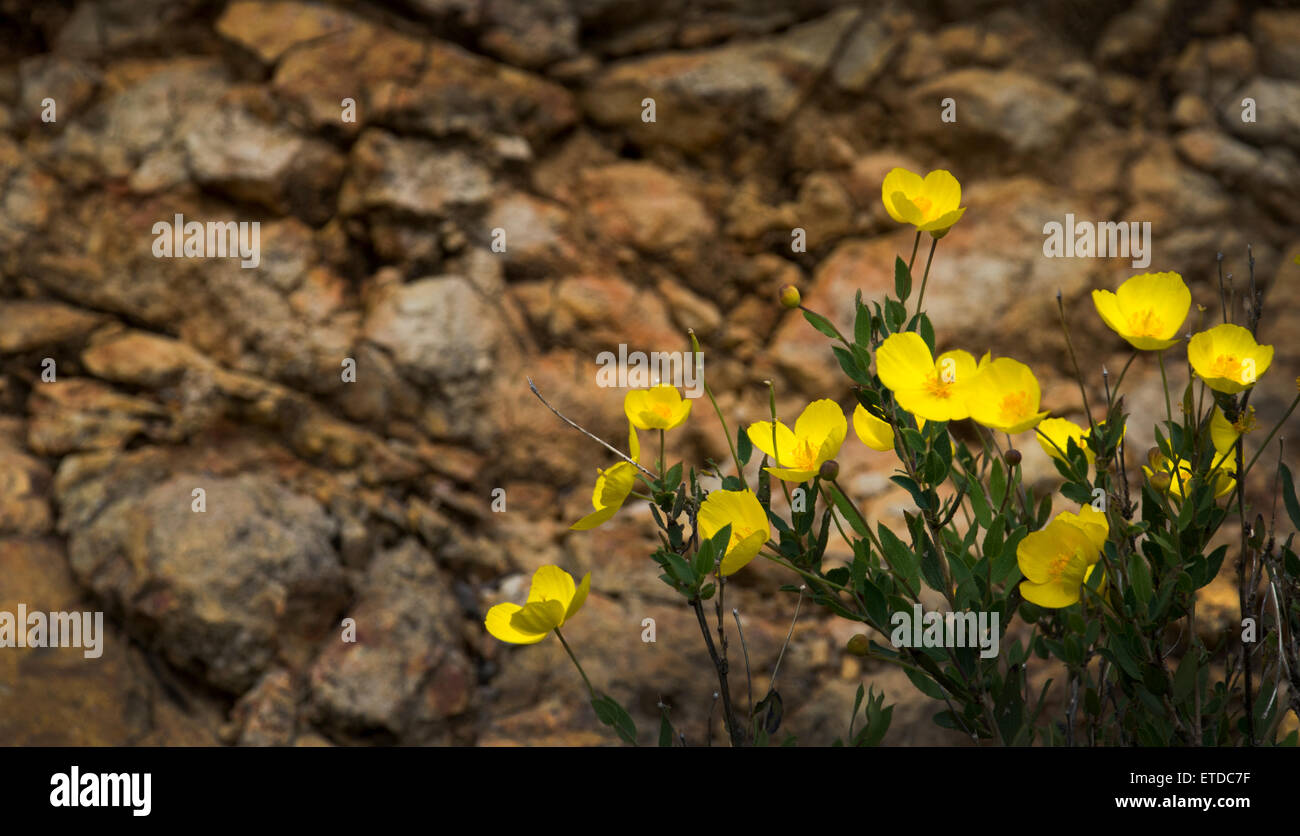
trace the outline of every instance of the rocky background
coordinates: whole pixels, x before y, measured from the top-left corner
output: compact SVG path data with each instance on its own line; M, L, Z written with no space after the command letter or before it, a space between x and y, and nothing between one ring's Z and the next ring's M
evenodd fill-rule
M1082 418L1054 308L1060 290L1097 400L1103 362L1115 371L1129 354L1094 314L1087 293L1136 273L1125 259L1045 259L1042 224L1063 218L1151 221L1155 270L1180 270L1212 323L1217 314L1216 252L1242 287L1250 244L1268 304L1260 336L1279 350L1254 400L1264 427L1289 402L1300 363L1300 225L1300 11L1233 0L855 3L822 0L408 0L383 4L190 0L0 1L0 534L0 609L106 610L110 627L101 659L70 650L0 651L0 744L607 744L614 739L599 726L558 643L508 648L485 634L480 619L492 602L523 599L533 569L548 562L593 575L593 595L567 632L594 681L630 706L647 741L663 701L691 745L721 738L712 674L693 618L655 577L649 514L629 509L595 532L568 533L608 455L554 418L526 389L525 374L570 417L617 443L625 437L621 391L595 387L595 355L604 349L681 350L692 327L706 346L706 372L733 427L766 415L766 379L775 380L787 420L815 396L851 400L824 338L773 301L781 284L797 284L809 305L848 326L856 289L873 298L892 288L892 260L913 238L884 215L879 182L890 167L950 168L963 183L968 214L939 246L926 300L943 346L1012 355L1031 364L1044 384L1044 408ZM788 731L813 744L845 735L856 685L871 682L899 703L887 744L964 742L930 723L934 707L893 670L865 668L842 650L853 629L804 607L779 675ZM796 605L781 571L754 562L727 594L744 619L756 700L764 694ZM262 256L257 270L228 259L154 259L152 225L179 212L189 220L260 221ZM843 457L850 490L872 518L897 522L908 497L887 481L891 461L849 437ZM1128 373L1135 466L1163 406L1157 369L1146 357ZM727 460L716 417L702 400L669 451L695 462ZM1220 629L1237 611L1226 577L1206 590L1206 630ZM1056 474L1026 435L1027 474L1049 486ZM747 697L735 631L730 652L737 701ZM943 98L955 100L957 122L939 120ZM807 252L791 251L793 228L806 230ZM1257 122L1241 121L1246 96L1257 100ZM341 641L343 618L356 619L356 642ZM645 617L656 619L657 642L641 641ZM206 513L191 511L194 489L206 491ZM496 228L506 231L506 252L490 249ZM644 98L655 99L656 121L642 121ZM506 512L491 510L495 489L505 489Z

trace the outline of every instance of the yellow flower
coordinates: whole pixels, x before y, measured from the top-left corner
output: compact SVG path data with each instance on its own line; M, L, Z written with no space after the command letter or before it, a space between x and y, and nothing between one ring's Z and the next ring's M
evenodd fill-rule
M877 373L884 385L892 391L900 406L920 419L939 421L959 420L970 416L966 395L967 385L976 375L977 365L973 356L966 351L956 350L943 353L935 360L924 340L913 331L890 335L876 351Z
M622 461L599 473L593 493L592 503L595 510L582 518L571 526L571 530L588 530L599 526L611 519L624 503L631 491L635 480L636 468L630 463Z
M1067 419L1054 417L1045 419L1037 426L1037 439L1041 447L1049 456L1064 462L1068 461L1066 457L1069 440L1074 440L1077 446L1084 450L1088 463L1093 464L1095 455L1088 446L1086 440L1090 432L1090 428L1084 428Z
M1090 575L1093 567L1099 562L1108 532L1105 516L1085 505L1078 516L1067 512L1060 514L1043 529L1029 534L1021 541L1017 549L1017 562L1026 580L1019 586L1024 599L1041 607L1060 608L1069 606L1079 601L1083 584Z
M571 575L555 565L546 565L535 571L527 603L523 606L511 603L497 604L490 609L485 619L485 626L489 633L501 641L516 644L534 644L544 639L549 632L560 627L582 607L590 590L590 572L584 576L580 585L576 585Z
M1168 494L1176 501L1181 501L1186 493L1190 490L1194 472L1189 462L1183 459L1172 462L1163 454L1155 454L1152 461L1141 467L1147 479L1158 473L1166 474L1169 478ZM1211 470L1217 469L1214 478L1214 498L1221 498L1231 492L1235 484L1235 480L1232 474L1236 474L1237 464L1235 448L1231 443L1224 449L1219 449L1216 442L1216 455L1211 464Z
M889 215L897 222L913 225L917 230L930 232L934 238L941 238L963 215L965 208L961 206L961 186L955 177L947 170L930 171L923 179L917 174L902 168L894 168L886 176L882 184L882 200Z
M873 415L860 404L855 407L853 415L853 425L856 433L860 440L870 448L880 451L890 451L894 449L894 435L893 430L889 423Z
M731 525L730 539L720 565L720 572L724 577L733 574L751 561L770 537L770 528L767 515L755 494L747 490L717 490L709 493L701 504L698 514L698 524L704 537L711 538L727 525Z
M847 422L840 407L832 400L822 399L810 403L797 419L793 431L781 422L760 421L750 425L747 432L752 444L775 461L777 466L767 468L768 472L785 481L802 482L811 479L818 471L822 463L834 458L838 453L847 433Z
M971 408L971 417L979 423L991 429L1009 434L1016 434L1035 427L1048 413L1039 410L1041 395L1040 387L1029 366L1009 358L998 358L982 366L970 385L968 396Z
M1178 342L1176 335L1185 320L1191 304L1191 295L1181 276L1177 272L1143 273L1130 278L1120 285L1116 293L1104 290L1093 290L1092 297L1097 311L1108 326L1137 349L1148 350L1163 350Z
M1270 345L1259 345L1249 330L1236 325L1225 323L1193 336L1187 346L1188 358L1196 374L1213 390L1234 395L1250 387L1269 369L1275 349Z
M672 429L683 423L690 414L691 402L683 399L676 388L667 384L659 384L649 389L629 391L625 397L624 410L629 420L636 428L646 430L663 430Z

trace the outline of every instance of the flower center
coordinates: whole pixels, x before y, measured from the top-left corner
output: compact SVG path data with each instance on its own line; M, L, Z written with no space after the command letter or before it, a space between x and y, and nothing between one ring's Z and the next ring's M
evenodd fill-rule
M1210 366L1211 376L1235 380L1242 371L1242 362L1235 354L1219 354Z
M929 215L933 207L933 203L929 198L923 197L917 197L912 199L915 206L919 209L923 216Z
M1007 421L1011 421L1020 417L1027 412L1028 400L1028 393L1023 390L1005 395L1002 399L999 407L1002 418Z
M943 399L951 398L951 393L952 381L945 381L941 373L937 371L926 383L926 390L931 396Z
M816 464L817 453L820 445L815 449L810 438L805 436L797 438L791 452L791 460L782 464L787 467L794 470L812 470Z
M731 538L727 548L729 550L754 533L758 529L741 525L733 521Z
M1073 556L1072 554L1060 554L1051 562L1047 568L1047 572L1053 581L1058 581L1068 566Z
M654 413L666 421L670 421L673 416L672 406L664 403L655 403L651 408Z
M1153 310L1148 308L1128 315L1128 330L1132 336L1143 337L1154 337L1159 338L1163 332L1163 323Z

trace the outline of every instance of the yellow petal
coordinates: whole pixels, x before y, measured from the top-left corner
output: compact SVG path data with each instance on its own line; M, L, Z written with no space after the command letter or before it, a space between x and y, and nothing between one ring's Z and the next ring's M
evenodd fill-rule
M847 423L842 410L837 403L829 399L820 399L809 404L797 419L794 431L795 438L808 438L812 446L822 448L829 442L832 449L831 458L837 453L847 433Z
M886 387L896 392L902 389L913 389L924 385L931 381L937 372L931 351L920 335L913 332L905 332L888 336L876 351L877 374Z
M557 600L567 607L574 594L575 586L572 576L557 566L551 565L546 565L537 569L534 574L527 603L532 603L540 601Z
M1028 601L1041 607L1054 609L1068 607L1078 602L1081 594L1080 586L1075 586L1071 589L1059 582L1052 582L1040 584L1029 581L1023 581L1020 585L1021 595Z
M511 603L503 603L496 605L490 609L485 619L485 627L491 635L502 641L514 644L535 644L546 637L547 632L524 632L512 625L511 617L522 609L519 605Z
M547 600L529 602L510 617L510 626L519 632L525 634L545 634L561 625L564 619L565 605L557 600Z
M894 433L889 423L873 415L860 404L855 407L853 415L853 423L855 431L860 440L870 448L880 451L890 451L894 449Z
M919 175L905 169L896 167L887 174L882 183L882 201L891 218L900 223L909 223L895 208L893 204L893 194L916 195L920 193L923 181Z
M758 421L748 427L747 433L753 445L772 459L779 461L783 452L788 458L789 451L794 447L795 436L792 430L781 422L776 422L774 431L772 422L766 421Z
M591 573L587 572L577 587L566 609L563 621L566 622L580 610L588 596L590 590L591 580Z

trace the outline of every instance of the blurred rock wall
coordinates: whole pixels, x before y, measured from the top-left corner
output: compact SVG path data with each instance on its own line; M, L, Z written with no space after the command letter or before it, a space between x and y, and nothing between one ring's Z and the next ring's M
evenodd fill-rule
M1181 271L1210 323L1217 315L1216 252L1242 288L1251 244L1267 302L1261 338L1278 343L1278 359L1254 400L1263 424L1289 402L1300 363L1300 267L1300 11L1240 1L838 3L834 0L422 0L334 3L186 0L0 1L0 603L0 609L105 609L111 626L103 657L88 661L78 651L0 650L0 744L607 743L559 646L505 647L483 633L480 617L497 600L521 600L533 569L548 562L593 575L593 596L568 633L593 679L632 707L644 734L666 703L691 745L707 741L714 682L694 620L656 578L649 516L632 510L586 535L566 531L587 509L601 449L557 421L526 389L525 374L569 416L616 443L625 437L621 392L593 385L600 350L681 350L692 327L706 347L706 371L732 426L766 416L766 380L775 380L785 416L827 394L852 404L825 338L774 304L776 287L796 283L810 306L850 326L855 291L874 298L892 289L892 259L913 243L880 206L880 180L891 167L950 168L962 182L967 215L939 245L926 297L942 346L1014 355L1037 370L1048 410L1081 418L1054 306L1061 292L1097 398L1102 363L1117 370L1128 354L1094 314L1087 293L1136 273L1127 259L1045 259L1042 224L1065 219L1150 221L1154 270ZM901 702L888 743L952 742L897 672L863 668L841 650L852 629L805 608L780 673L789 730L822 744L845 733L854 690L864 677ZM743 615L757 699L762 696L795 607L782 574L754 563L727 594ZM154 257L155 223L185 220L260 223L260 260ZM890 462L849 439L844 454L851 490L873 518L896 521L908 499L887 480ZM728 458L714 414L700 401L687 428L670 433L671 452L697 463ZM1155 366L1139 361L1126 384L1134 411L1153 420L1163 405ZM747 695L734 633L731 679L741 705ZM1050 483L1046 458L1026 450L1026 472ZM1132 449L1144 450L1151 432L1134 426ZM1256 101L1257 121L1241 121L1244 97ZM342 619L355 619L356 642L342 641ZM644 618L655 618L656 642L642 642ZM793 229L805 230L806 252L791 250ZM955 102L956 122L939 119L945 98Z

